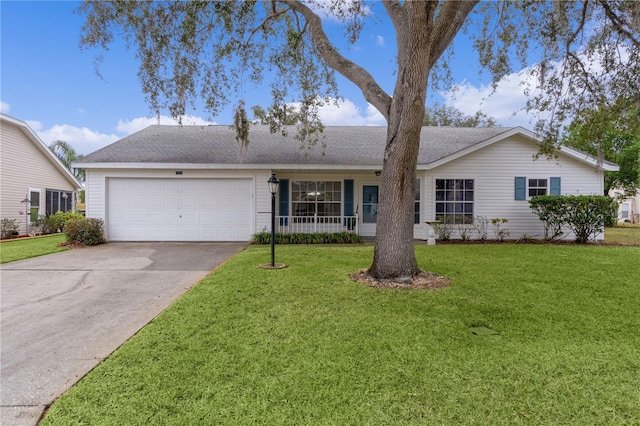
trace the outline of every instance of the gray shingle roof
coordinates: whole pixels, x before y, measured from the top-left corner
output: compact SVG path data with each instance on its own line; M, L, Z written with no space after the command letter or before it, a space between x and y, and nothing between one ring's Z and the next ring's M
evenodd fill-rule
M164 163L209 164L238 164L345 165L381 165L386 141L386 127L349 127L329 126L324 129L322 141L312 148L304 147L295 138L296 128L291 126L288 137L278 134L271 134L267 126L252 126L249 130L249 147L240 161L234 132L228 125L208 126L185 126L153 125L90 154L78 162L87 165L95 163ZM423 127L418 164L428 164L485 141L512 129L510 128L471 128Z

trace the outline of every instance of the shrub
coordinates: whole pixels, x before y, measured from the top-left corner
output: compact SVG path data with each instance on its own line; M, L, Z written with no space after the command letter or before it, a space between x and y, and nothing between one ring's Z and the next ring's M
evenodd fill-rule
M543 223L544 231L544 238L548 240L553 240L560 237L564 234L562 227L566 223L567 207L566 198L561 196L553 195L545 195L543 196L535 196L529 201L530 207Z
M65 226L64 231L68 242L91 246L101 244L106 242L104 235L103 225L104 223L102 219L94 218L83 218L69 220Z
M603 196L567 196L567 224L574 233L576 237L576 242L580 243L584 243L604 230L604 225L614 210L617 217L617 203L611 197Z
M477 216L475 219L474 226L475 230L478 234L479 241L486 241L488 237L488 226L490 222L488 218L484 216Z
M507 229L501 226L509 222L508 218L492 218L491 221L496 238L500 241L504 241L505 238L509 236L511 232Z
M441 222L437 223L433 223L432 226L437 235L437 239L444 241L448 241L451 237L453 230L453 223L452 218L448 217L439 216L435 218Z
M455 225L458 232L461 240L466 241L470 239L475 229L471 221L467 217L463 217L461 222Z
M545 224L545 237L552 239L560 235L562 226L568 226L575 235L577 243L585 243L602 231L613 215L617 216L617 203L612 197L593 195L584 195L580 196L543 196L533 197L529 204L532 209Z
M339 233L291 233L289 234L275 233L275 243L280 244L359 244L363 242L362 237L358 234L346 232ZM271 232L260 232L262 233L255 234L252 240L252 244L270 244L271 240Z
M49 234L63 231L66 225L69 221L74 220L80 219L84 217L82 214L70 211L66 212L59 211L54 214L42 216L34 223L39 229L43 234Z
M13 238L17 236L19 232L19 228L18 223L16 219L11 219L3 218L0 223L0 238L3 239Z

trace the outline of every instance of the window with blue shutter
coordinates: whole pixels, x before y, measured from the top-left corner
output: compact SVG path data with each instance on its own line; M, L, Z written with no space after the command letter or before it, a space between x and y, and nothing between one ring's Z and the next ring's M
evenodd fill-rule
M280 218L279 221L280 226L288 226L288 217L281 217L284 216L289 216L289 179L280 179L279 192L279 214Z
M561 195L561 178L559 177L550 177L550 195Z
M527 186L526 188L527 182L526 177L515 177L515 200L526 200L526 192Z

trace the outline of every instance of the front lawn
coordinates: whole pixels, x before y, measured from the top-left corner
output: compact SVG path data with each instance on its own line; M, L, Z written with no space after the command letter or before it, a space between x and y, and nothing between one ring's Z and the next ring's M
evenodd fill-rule
M636 245L640 246L640 224L629 224L621 223L614 227L609 227L605 229L605 242L610 243L632 245Z
M452 286L437 291L375 289L348 280L348 274L371 263L372 247L278 246L276 260L289 265L285 270L262 270L256 266L269 260L269 247L253 246L242 252L194 288L103 362L52 406L42 424L156 424L179 425L214 424L312 425L501 424L638 424L640 420L640 280L640 250L637 246L511 245L455 245L417 246L416 251L422 268L453 278ZM473 334L474 327L485 327L499 334Z
M46 236L30 238L0 241L0 263L5 263L39 256L67 250L67 248L57 246L61 243L64 242L66 238L64 234L55 234Z

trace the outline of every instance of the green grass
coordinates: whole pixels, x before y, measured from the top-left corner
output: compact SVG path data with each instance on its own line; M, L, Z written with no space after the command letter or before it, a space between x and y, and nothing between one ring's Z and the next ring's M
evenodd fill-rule
M32 238L12 240L8 240L0 242L0 263L4 263L40 256L66 250L68 249L63 247L58 247L58 244L65 241L65 234L56 234L52 235Z
M453 278L452 286L437 291L375 289L350 281L346 275L371 263L372 247L278 246L276 260L289 266L282 270L263 270L256 267L269 259L269 247L253 246L236 256L164 312L83 379L51 407L42 425L94 424L146 424L179 425L213 424L314 425L513 424L640 424L640 280L640 248L613 246L513 245L440 245L416 247L421 267ZM499 335L473 335L471 327L488 327Z
M605 242L608 243L624 244L629 245L636 245L640 246L640 224L618 224L616 227L610 227L605 229Z

